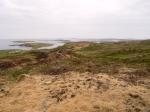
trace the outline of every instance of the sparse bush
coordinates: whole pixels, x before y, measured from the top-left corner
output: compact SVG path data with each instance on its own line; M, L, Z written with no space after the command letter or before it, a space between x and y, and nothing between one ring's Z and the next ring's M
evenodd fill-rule
M16 80L20 75L29 73L29 70L32 68L26 67L24 68L12 68L5 70L1 70L0 72L0 76L4 77L10 80Z
M33 51L32 53L36 58L37 60L46 59L48 56L48 52L43 52L45 51L41 52L43 51Z
M58 75L65 72L70 71L70 68L65 66L66 65L51 65L45 64L39 67L39 72L45 74L54 75Z
M15 65L15 63L10 60L3 60L5 61L0 61L0 70L4 69L8 69L8 68L16 66Z

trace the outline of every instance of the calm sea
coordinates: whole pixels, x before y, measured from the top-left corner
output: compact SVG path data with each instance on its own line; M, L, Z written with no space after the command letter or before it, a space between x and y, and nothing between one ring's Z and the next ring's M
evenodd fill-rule
M0 39L0 50L10 50L14 49L21 50L30 50L31 48L30 47L18 46L10 46L13 45L19 44L13 41L28 41L28 40L12 40ZM38 42L45 43L49 43L53 45L51 46L39 48L42 49L50 49L55 48L59 46L61 46L65 44L65 42L60 40L61 41L57 40L30 40L29 41Z

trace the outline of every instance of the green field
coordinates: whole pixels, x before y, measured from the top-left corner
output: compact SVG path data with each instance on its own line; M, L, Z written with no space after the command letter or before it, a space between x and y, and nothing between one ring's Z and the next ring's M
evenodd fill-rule
M150 68L150 40L145 40L143 41L134 41L114 42L100 43L84 42L68 43L61 47L56 48L51 50L42 50L20 51L0 51L0 65L1 73L0 71L1 76L5 76L14 77L15 79L20 75L25 73L36 72L44 74L56 75L62 73L64 73L70 71L86 72L97 73L104 73L115 74L119 73L120 69L125 68L133 69L133 70L137 75L137 73L148 74L150 71L149 66Z

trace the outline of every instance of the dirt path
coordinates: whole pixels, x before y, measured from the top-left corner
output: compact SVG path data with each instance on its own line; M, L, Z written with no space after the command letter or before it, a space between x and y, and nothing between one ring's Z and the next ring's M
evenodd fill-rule
M30 76L26 76L25 79L13 85L10 89L7 95L0 97L0 112L138 112L142 111L146 112L150 111L150 90L142 87L136 86L129 86L126 82L118 80L105 74L91 74L85 73L81 74L77 73L69 73L57 76L36 75Z

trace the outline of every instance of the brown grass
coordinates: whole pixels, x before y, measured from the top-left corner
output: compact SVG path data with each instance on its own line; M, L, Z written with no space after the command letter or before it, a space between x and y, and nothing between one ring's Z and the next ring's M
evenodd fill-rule
M150 90L145 88L141 86L133 86L128 85L125 81L121 81L113 77L106 74L100 74L82 73L82 74L75 72L67 73L57 76L41 75L25 76L25 79L20 82L10 86L8 85L9 89L7 94L1 95L0 100L0 112L27 112L25 111L32 112L137 112L139 111L144 112L148 112L150 108Z

